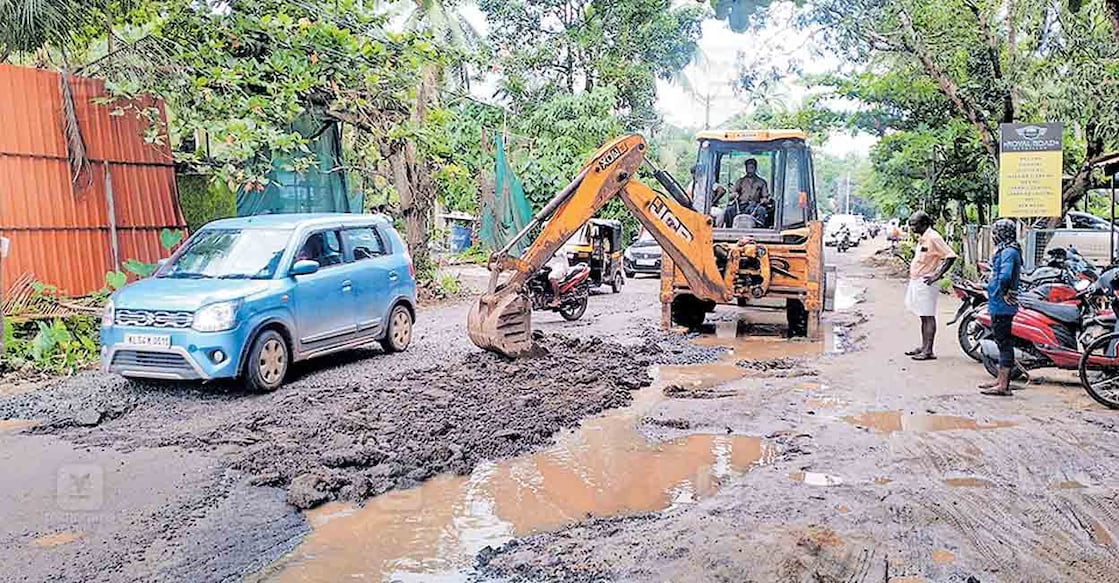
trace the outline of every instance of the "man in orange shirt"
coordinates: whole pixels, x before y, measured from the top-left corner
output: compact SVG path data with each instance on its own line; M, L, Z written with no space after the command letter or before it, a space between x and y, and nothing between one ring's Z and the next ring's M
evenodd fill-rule
M914 258L910 266L910 277L905 298L906 308L921 319L921 346L905 353L918 361L935 360L934 345L936 329L936 315L937 303L940 293L937 283L949 270L958 257L939 233L932 228L933 222L930 216L922 211L916 211L909 219L908 223L913 232L918 235Z

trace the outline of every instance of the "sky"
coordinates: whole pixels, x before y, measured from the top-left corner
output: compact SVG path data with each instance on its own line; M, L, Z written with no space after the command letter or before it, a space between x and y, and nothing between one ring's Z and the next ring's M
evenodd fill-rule
M794 26L795 9L791 3L776 3L764 28L743 33L734 33L725 22L711 18L703 22L697 59L683 72L687 82L700 93L712 95L711 124L716 126L737 114L749 110L752 105L734 94L732 87L737 74L740 59L765 66L775 65L784 70L794 65L802 74L821 74L837 68L840 64L836 57L828 53L815 41L813 32ZM696 99L681 83L657 80L657 108L668 123L684 128L703 129L706 115L703 101ZM865 156L877 139L867 134L851 135L845 132L834 132L825 143L813 145L829 154L842 157L852 153ZM794 108L808 93L810 89L799 83L797 74L788 74L769 94L773 100ZM487 28L484 14L473 5L462 5L464 16L480 33L485 34ZM493 90L489 83L483 83L474 88L475 92ZM677 3L691 3L695 0L676 0Z

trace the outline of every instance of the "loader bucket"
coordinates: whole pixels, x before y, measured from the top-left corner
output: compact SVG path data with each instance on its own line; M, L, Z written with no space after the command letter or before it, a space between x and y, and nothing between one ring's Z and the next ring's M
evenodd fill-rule
M472 308L468 317L468 334L473 343L483 349L513 358L526 355L534 349L531 331L531 305L528 299L519 293L499 296L483 296Z

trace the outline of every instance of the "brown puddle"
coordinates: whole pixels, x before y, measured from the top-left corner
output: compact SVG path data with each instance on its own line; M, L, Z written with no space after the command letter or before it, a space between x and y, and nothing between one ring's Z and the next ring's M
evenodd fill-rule
M673 366L664 366L660 368L660 378L666 385L678 385L688 389L711 388L726 383L744 378L748 374L747 370L736 366L734 362L721 361L700 366L689 365Z
M993 421L985 423L981 423L971 418L945 415L911 414L906 414L900 411L868 411L856 416L843 417L845 421L851 424L870 428L879 433L886 434L903 431L912 432L929 432L955 430L988 430L1016 426L1016 423L1008 421Z
M955 555L950 551L943 549L939 549L932 551L931 558L933 563L939 565L947 565L955 562Z
M991 481L982 478L972 477L954 477L944 479L943 481L946 485L954 487L988 488L995 486Z
M875 477L872 482L877 485L885 485L890 484L893 480L887 477Z
M1102 546L1111 546L1113 540L1111 535L1103 524L1098 521L1093 520L1091 526L1090 537L1093 543Z
M60 546L71 543L80 539L85 536L83 532L62 532L35 538L30 542L33 546L41 548L51 548Z
M804 358L836 352L836 331L830 324L822 324L824 339L815 341L799 339L790 340L780 336L770 335L752 335L748 324L740 320L733 322L722 322L715 324L713 333L705 333L692 341L699 345L731 348L729 359L735 361L743 359L756 360L771 360L781 358Z
M604 517L658 511L693 502L716 493L723 481L771 460L775 450L759 438L723 435L692 435L668 442L650 443L636 429L647 404L660 398L659 383L638 393L638 404L609 415L589 420L577 430L560 435L555 446L535 454L481 465L470 476L439 476L412 490L391 492L368 501L362 508L332 503L307 514L314 530L280 566L280 570L263 576L285 581L335 581L353 578L382 579L452 576L471 565L475 554L486 546L497 546L514 537L556 528L592 517Z
M41 421L34 420L12 419L6 419L4 420L0 420L0 434L10 433L14 433L40 425Z
M1084 484L1074 480L1068 480L1056 482L1050 485L1051 488L1056 489L1078 489L1087 488Z

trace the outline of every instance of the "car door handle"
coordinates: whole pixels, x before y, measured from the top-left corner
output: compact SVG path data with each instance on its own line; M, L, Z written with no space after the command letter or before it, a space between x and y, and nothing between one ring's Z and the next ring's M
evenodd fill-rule
M396 271L391 271L388 276L390 280L396 280L400 277L399 276Z
M347 291L351 291L353 286L352 285L352 281L350 280L346 280L342 282L342 291L346 292Z

